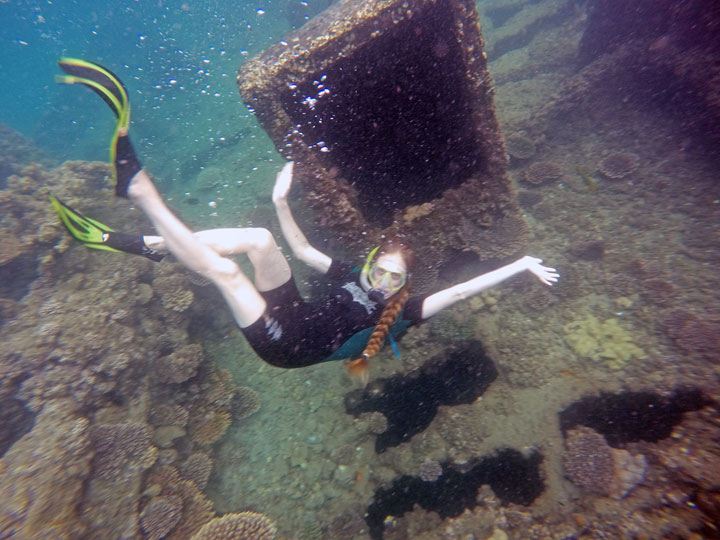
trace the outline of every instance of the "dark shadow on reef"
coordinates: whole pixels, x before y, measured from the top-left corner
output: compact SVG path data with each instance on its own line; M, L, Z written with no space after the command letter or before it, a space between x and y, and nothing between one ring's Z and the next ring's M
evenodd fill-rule
M417 372L404 376L399 375L375 381L367 388L354 391L345 397L346 412L355 415L367 412L378 411L384 414L388 421L388 429L376 438L376 452L380 453L409 439L426 428L435 416L439 405L449 405L470 404L483 394L497 376L497 369L479 341L471 340L430 359Z
M584 425L602 434L610 446L618 447L625 443L640 441L656 442L670 436L674 427L682 421L684 413L699 410L712 403L699 390L690 388L678 389L669 397L649 392L625 392L617 394L604 393L598 396L585 397L572 404L559 414L561 428L564 435L577 425Z
M535 451L527 457L513 449L504 449L494 455L485 457L467 466L465 471L458 470L449 464L442 464L442 474L437 480L429 482L418 477L405 475L393 481L391 487L378 489L367 511L366 520L370 530L370 537L376 540L383 538L385 519L389 516L399 517L412 510L416 504L426 510L437 512L441 518L455 517L478 505L477 498L478 489L485 484L489 485L502 504L514 503L528 506L542 493L544 486L539 469L543 457Z
M12 398L1 401L0 405L0 458L4 455L7 450L18 440L32 429L35 419L35 414L25 407L23 402L15 398Z

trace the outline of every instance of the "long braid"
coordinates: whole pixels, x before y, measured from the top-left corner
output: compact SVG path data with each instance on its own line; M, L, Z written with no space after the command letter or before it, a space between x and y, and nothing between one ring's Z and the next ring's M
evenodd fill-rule
M407 280L403 287L392 295L388 300L381 314L378 322L372 332L368 342L360 356L345 362L351 376L357 377L366 384L369 377L369 359L377 354L382 347L391 329L404 307L409 297L410 279L415 260L414 252L405 240L400 235L387 240L380 249L378 257L388 254L401 253L405 265L407 276Z
M382 312L379 321L375 327L364 350L358 358L345 362L351 376L356 376L366 383L369 375L369 359L377 354L382 347L389 333L392 326L401 312L409 296L409 292L407 284L390 298Z
M407 286L405 286L393 296L386 305L375 328L372 333L366 346L361 355L370 358L376 355L384 343L389 332L403 308L409 296Z

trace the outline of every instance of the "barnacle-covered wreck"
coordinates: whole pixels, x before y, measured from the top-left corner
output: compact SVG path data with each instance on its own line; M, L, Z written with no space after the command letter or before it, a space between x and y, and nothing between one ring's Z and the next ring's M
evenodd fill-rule
M340 2L242 66L238 81L242 96L278 148L297 162L296 173L304 189L304 202L315 211L315 222L343 245L357 247L384 234L405 233L441 262L448 262L458 252L474 252L483 260L515 254L525 237L526 228L520 216L506 172L507 158L493 103L493 82L488 71L475 3L468 0L433 1L375 0L366 2Z

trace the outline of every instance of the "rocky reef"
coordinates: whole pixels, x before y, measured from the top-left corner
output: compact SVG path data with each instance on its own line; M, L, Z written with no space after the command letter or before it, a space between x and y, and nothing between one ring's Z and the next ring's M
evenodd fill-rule
M35 162L17 168L0 191L0 236L3 240L0 264L1 294L0 410L4 411L0 440L0 483L6 487L0 496L0 536L23 538L189 538L216 515L211 501L202 493L212 470L213 456L205 451L224 434L231 422L230 412L236 386L228 372L216 368L189 336L193 310L208 309L208 289L194 283L180 266L171 262L156 264L144 258L91 250L70 241L47 199L46 189L67 203L122 230L151 230L138 214L121 203L110 208L109 167L100 163L68 162L53 170ZM241 402L247 417L260 408L254 392L246 387ZM37 153L26 153L21 146L16 153L32 160ZM257 538L271 538L271 527Z
M46 164L21 137L7 136L4 156L12 156L0 184L0 478L0 538L187 538L251 533L261 538L367 540L371 534L389 539L714 538L720 515L720 392L720 275L718 157L711 151L717 135L712 76L700 40L714 50L716 10L693 11L699 3L638 2L639 13L651 3L663 20L629 43L626 24L617 24L605 37L598 23L616 2L489 0L480 13L497 118L508 138L511 189L522 187L522 219L505 219L494 232L530 240L530 252L558 269L562 280L550 289L523 274L410 330L399 343L399 359L388 349L374 359L368 388L358 389L345 376L343 365L330 363L299 370L280 370L261 363L237 332L217 293L176 264L90 250L68 240L40 189L48 188L70 205L121 230L150 232L138 211L112 199L107 165L99 163ZM491 384L468 400L441 399L471 380L449 378L430 393L432 414L421 430L376 450L377 441L396 426L407 402L386 389L411 389L457 348L478 341L497 372ZM450 264L434 266L433 249L421 252L427 275L417 277L414 292L429 292L491 269L482 257L504 255L475 217L456 215L458 226L436 232L435 242L449 245ZM415 201L392 218L420 229L438 208L433 201ZM427 502L446 487L467 505L450 508ZM360 396L379 407L349 415L344 405ZM546 182L528 183L526 173L545 169L560 171ZM339 170L325 171L343 195L351 193ZM698 33L683 33L687 13L694 13ZM670 86L650 100L659 73ZM498 483L483 466L497 465L506 484ZM215 171L203 179L208 191L218 184ZM637 17L622 6L617 17Z

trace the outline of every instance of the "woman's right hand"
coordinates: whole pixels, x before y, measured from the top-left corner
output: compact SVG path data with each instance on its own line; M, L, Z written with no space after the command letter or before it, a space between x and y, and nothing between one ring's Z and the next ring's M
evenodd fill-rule
M293 162L291 161L286 163L282 170L278 173L272 195L273 204L286 200L292 184Z

